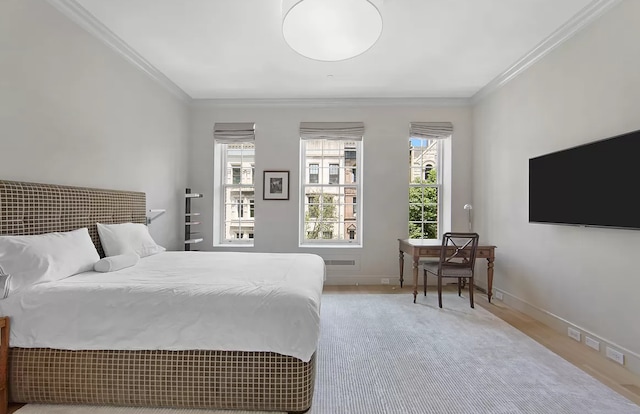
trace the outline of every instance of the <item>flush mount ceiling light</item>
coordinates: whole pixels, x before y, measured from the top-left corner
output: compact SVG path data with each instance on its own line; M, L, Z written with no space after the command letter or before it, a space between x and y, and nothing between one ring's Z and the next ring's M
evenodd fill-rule
M286 41L291 48L303 56L316 60L325 61L338 61L348 59L362 54L374 45L382 33L382 17L375 4L376 0L283 0L283 34Z

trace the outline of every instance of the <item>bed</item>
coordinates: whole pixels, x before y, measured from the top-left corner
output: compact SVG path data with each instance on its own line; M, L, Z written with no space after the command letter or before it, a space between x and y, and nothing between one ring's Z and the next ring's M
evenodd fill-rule
M310 408L315 384L315 358L319 332L319 312L324 270L322 259L315 255L199 252L164 252L141 259L136 266L113 273L85 272L62 280L40 284L0 301L0 310L11 318L12 328L9 353L9 398L11 402L112 405L304 412ZM28 235L67 231L86 227L100 256L104 255L95 223L146 223L145 193L7 181L0 181L0 235Z

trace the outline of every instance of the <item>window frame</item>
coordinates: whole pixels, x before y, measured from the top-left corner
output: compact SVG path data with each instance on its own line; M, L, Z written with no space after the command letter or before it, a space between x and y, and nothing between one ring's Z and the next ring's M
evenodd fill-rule
M354 218L352 204L346 200L352 196L346 194L345 188L355 188L355 196L357 200L363 200L362 193L363 144L362 140L346 139L300 139L300 172L299 189L300 193L299 202L299 247L344 247L361 248L363 244L363 202L356 203L355 208L356 213ZM305 207L308 203L310 194L306 192L306 187L338 188L336 195L341 201L334 202L338 209L342 208L342 222L339 217L337 222L344 227L343 232L344 239L324 239L324 233L317 239L308 239L307 229L305 223ZM314 141L321 141L332 142L341 141L345 143L355 143L355 148L342 148L343 152L338 158L338 184L329 184L329 164L335 164L331 156L324 157L324 150L319 164L314 157L313 162L308 162L306 152L307 144ZM359 178L352 183L346 183L346 171L355 168L360 169ZM319 176L318 183L311 183L310 165L319 165ZM355 159L355 167L346 166L346 151L355 152L355 157L349 159ZM347 219L356 226L355 239L350 239L346 227L348 223ZM318 203L323 202L320 197ZM323 183L326 179L327 184Z
M409 191L413 188L418 188L422 189L431 188L435 188L438 195L438 199L436 204L437 214L437 219L435 222L437 229L435 238L431 238L425 237L424 231L421 231L421 237L410 240L440 240L444 233L443 229L444 221L444 199L443 192L445 185L444 171L443 162L445 158L443 154L444 150L444 139L428 139L416 137L409 137L409 147L411 151L411 139L418 139L424 141L435 141L437 153L435 161L436 166L433 166L431 161L423 162L418 166L413 166L413 157L410 155L409 164ZM413 170L419 170L419 174L416 176L425 181L425 172L427 165L436 170L437 183L413 183L411 179L413 176ZM425 204L422 204L422 221L412 221L408 216L407 226L408 238L412 237L410 230L412 223L419 223L422 230L425 224L434 223L433 221L424 221L424 208ZM410 195L407 204L409 210L411 209Z
M214 199L218 201L214 205L213 245L217 247L228 247L232 246L243 247L253 247L255 238L226 238L226 221L237 221L240 225L240 234L255 234L255 201L251 206L251 200L255 200L256 185L255 178L255 169L256 153L254 140L236 143L218 142L214 143ZM253 161L247 161L245 166L245 162L241 161L239 166L235 163L228 163L228 151L230 145L244 145L253 144L254 148ZM243 193L243 197L234 203L226 203L226 196L228 188L237 189ZM235 211L236 218L226 217L226 210L227 204L232 205L231 212ZM234 184L234 168L240 168L240 183ZM242 183L244 177L253 180L252 184ZM226 183L227 174L231 174L231 183ZM238 230L230 230L230 235L235 235ZM248 223L246 231L242 230L245 223ZM254 190L251 195L249 189ZM253 209L254 216L250 216Z

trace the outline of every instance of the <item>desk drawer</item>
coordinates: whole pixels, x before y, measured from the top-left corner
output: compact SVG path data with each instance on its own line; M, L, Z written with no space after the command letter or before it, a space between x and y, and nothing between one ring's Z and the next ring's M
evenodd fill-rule
M423 247L419 249L419 255L422 256L435 257L439 257L440 255L441 248L439 247L434 248L432 247Z
M477 257L486 258L491 257L490 250L480 250L480 248L477 252Z

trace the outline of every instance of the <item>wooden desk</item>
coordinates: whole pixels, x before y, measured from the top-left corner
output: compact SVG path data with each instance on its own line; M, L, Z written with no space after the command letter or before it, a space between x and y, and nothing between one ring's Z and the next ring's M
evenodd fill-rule
M405 239L398 239L399 243L399 259L400 281L400 286L403 287L404 253L411 255L413 259L414 304L417 296L418 279L419 275L419 262L420 258L429 257L434 257L439 258L441 253L442 246L440 241L433 240ZM487 295L490 303L492 295L493 272L496 246L484 245L478 245L476 258L486 258L488 263L487 268L487 276L488 284ZM451 249L453 254L453 246Z

